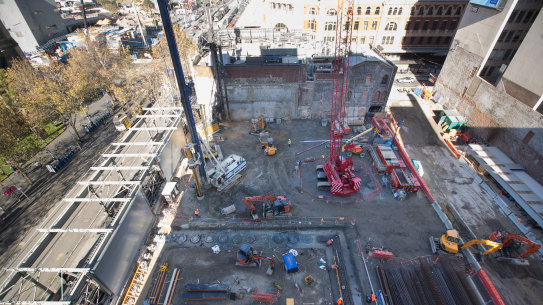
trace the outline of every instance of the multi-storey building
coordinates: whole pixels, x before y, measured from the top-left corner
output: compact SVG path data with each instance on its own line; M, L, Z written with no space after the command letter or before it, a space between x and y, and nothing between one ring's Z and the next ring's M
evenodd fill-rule
M356 49L358 44L370 44L380 48L384 54L421 53L446 53L458 26L459 20L464 12L468 0L428 0L424 1L406 0L388 0L382 1L371 0L367 1L355 1L353 21L353 48ZM301 30L312 33L316 42L333 42L337 25L337 0L304 0L300 1L286 0L261 0L251 2L235 25L240 28L272 28L291 31Z
M543 5L543 0L512 0L491 2L472 0L483 5L469 4L461 20L449 53L434 88L434 98L447 108L458 110L468 121L471 133L504 151L514 162L522 164L531 175L543 181L543 80L543 62L538 59L543 53L543 17L540 13Z
M51 0L6 0L0 2L0 20L11 36L18 44L22 51L29 53L36 51L37 48L43 45L51 39L67 34L66 27L57 9L55 2Z

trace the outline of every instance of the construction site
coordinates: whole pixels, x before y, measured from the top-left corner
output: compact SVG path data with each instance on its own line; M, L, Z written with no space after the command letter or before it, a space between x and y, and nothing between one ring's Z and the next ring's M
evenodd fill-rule
M284 100L260 104L239 92L252 83L226 79L221 82L219 69L213 70L213 93L222 100L216 105L205 104L198 77L194 77L196 95L187 83L177 52L165 1L158 1L177 81L165 83L161 97L130 120L120 113L112 119L119 135L82 174L71 190L55 201L38 226L2 255L3 268L0 274L0 304L144 304L148 305L211 304L361 305L367 303L384 305L451 304L540 304L543 297L542 232L537 203L543 201L543 187L532 179L500 179L501 170L494 168L514 163L497 150L467 138L462 117L429 99L431 89L423 85L411 90L398 90L392 85L396 70L390 62L365 59L351 62L351 26L336 28L335 55L314 65L329 68L325 86L315 82L303 88L330 92L314 94L323 110L305 103L308 97L299 95L297 109L308 110L289 112ZM365 63L379 67L378 87L366 113L351 104L368 96L350 82L350 77L369 86ZM352 24L352 8L338 11L338 24ZM219 66L218 47L211 41L209 47L214 68ZM527 186L538 199L523 201L520 185ZM299 73L304 80L314 73ZM253 81L258 91L263 80Z

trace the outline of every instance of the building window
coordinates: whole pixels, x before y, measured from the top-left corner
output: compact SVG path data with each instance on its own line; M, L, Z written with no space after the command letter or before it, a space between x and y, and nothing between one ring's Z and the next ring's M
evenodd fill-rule
M414 25L413 30L418 30L420 25L420 21L416 20L418 21L415 21Z
M510 42L515 32L516 31L509 31L507 36L505 37L504 42Z
M508 60L512 52L512 50L510 49L509 49L505 50L505 51L502 58L500 59L504 60Z
M380 99L380 91L376 91L374 95L373 101L379 101Z
M360 42L361 44L365 44L365 36L361 36L363 37L360 37Z
M378 5L375 9L375 15L379 15L380 13L380 8Z
M393 31L397 30L397 24L394 22L389 22L385 27L385 31Z
M324 36L324 42L333 42L335 41L335 37L330 36L326 36L325 38Z
M388 75L384 75L382 79L381 84L386 85L388 82L389 75L388 77Z
M424 15L424 8L422 5L419 9L418 15L420 16Z
M510 23L512 23L515 19L518 13L518 10L513 10L513 11L510 16L507 22Z
M370 15L371 13L371 7L369 6L367 7L366 8L365 14L367 15Z
M361 15L362 12L362 8L359 6L357 9L357 15Z
M374 36L371 36L369 39L369 44L372 45L374 44Z
M325 31L335 31L336 29L336 22L326 22L325 25Z
M276 29L274 30L280 30L287 29L286 25L282 23L277 23L279 24L276 24L274 28Z
M422 30L427 30L429 25L429 20L425 20L423 24Z
M431 29L433 30L437 30L438 25L439 21L440 20L434 20L432 24L432 25Z
M515 31L511 42L517 42L519 41L522 34L522 31Z
M438 7L436 14L437 15L439 16L442 15L443 11L443 7L439 6L441 7Z
M526 13L527 12L523 10L521 11L520 11L516 19L515 23L520 23L524 17Z
M393 15L397 15L398 11L399 10L395 7L393 11Z
M411 45L415 44L415 37L410 37L410 43Z
M394 36L383 36L381 45L390 45L394 43Z
M455 30L457 25L457 21L456 20L452 20L450 24L450 25L449 29L451 30Z
M372 30L376 30L377 28L378 21L377 23L377 21L373 21L372 24Z
M388 15L392 15L393 8L391 6L388 11Z
M371 83L372 79L372 75L371 74L367 74L365 82L367 84Z
M430 6L427 12L427 15L433 15L433 8L434 7Z
M458 7L455 12L456 17L457 16L461 15L462 8L460 7Z
M447 26L448 21L447 20L443 20L440 27L440 30L445 30Z
M534 135L534 132L533 131L529 131L524 138L522 142L525 144L528 144L530 140L531 140Z
M308 28L312 30L316 30L316 21L314 20L309 20L308 23Z
M354 30L358 30L359 28L359 21L355 21L354 24L353 30L354 28Z
M448 16L452 15L452 7L448 7L446 11L445 15L449 15Z
M403 9L401 6L398 11L398 15L401 15L403 11Z
M503 30L498 39L497 42L501 42L499 43L503 42L508 32L507 30Z
M381 99L379 100L384 101L385 101L387 95L387 91L385 90L383 90L381 94Z
M441 43L441 41L442 37L440 36L436 38L436 45L442 44Z
M531 10L529 11L528 11L523 21L523 23L529 23L532 16L533 16L534 12L535 11Z
M415 6L411 7L411 10L410 15L413 16L415 15L415 7L413 7Z
M424 39L424 37L422 36L418 38L418 44L422 44Z
M451 39L450 35L449 37L448 35L445 39L445 44L449 45L448 44L450 43Z
M427 42L427 44L432 44L433 42L433 37L428 37Z
M407 21L405 26L405 30L409 30L410 24L411 26L411 21Z
M330 16L335 16L337 15L337 11L334 9L330 9L327 11L327 15Z
M364 21L363 24L363 30L367 30L368 28L368 21Z

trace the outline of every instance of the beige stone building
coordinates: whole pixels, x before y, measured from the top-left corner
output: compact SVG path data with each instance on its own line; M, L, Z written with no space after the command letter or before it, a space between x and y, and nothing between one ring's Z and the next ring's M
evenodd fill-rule
M381 49L383 53L389 55L407 53L430 53L445 54L448 49L456 31L468 0L426 1L404 0L388 0L382 1L370 0L368 1L355 1L353 32L353 49L362 44L370 44ZM312 34L316 42L334 42L337 23L337 0L253 0L248 6L238 21L236 27L242 29L253 28L273 28L279 31L301 31Z

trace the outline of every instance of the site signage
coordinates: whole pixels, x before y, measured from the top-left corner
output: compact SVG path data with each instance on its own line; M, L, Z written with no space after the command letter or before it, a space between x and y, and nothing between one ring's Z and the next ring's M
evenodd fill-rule
M502 11L504 7L507 2L507 0L470 0L469 2L472 4L495 9Z

